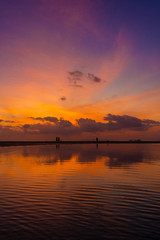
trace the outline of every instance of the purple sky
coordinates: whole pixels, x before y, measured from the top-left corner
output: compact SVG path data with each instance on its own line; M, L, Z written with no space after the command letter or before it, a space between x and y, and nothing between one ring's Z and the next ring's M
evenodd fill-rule
M138 137L146 139L160 139L160 130L159 126L160 116L160 38L160 2L156 1L104 0L26 0L2 0L0 6L0 101L0 121L1 140L34 139L50 139L58 134L63 135L67 138L93 138L98 135L103 138L109 137L115 139ZM57 118L61 125L61 119L71 124L63 127L53 122L39 119L47 117ZM120 116L125 122L125 126L115 119L105 120L106 116ZM83 118L87 126L78 125ZM139 119L139 125L135 129L135 119ZM149 119L154 122L144 122ZM117 124L114 130L112 124ZM48 128L52 134L52 137L48 132ZM93 120L95 125L91 126ZM26 124L30 127L25 128Z

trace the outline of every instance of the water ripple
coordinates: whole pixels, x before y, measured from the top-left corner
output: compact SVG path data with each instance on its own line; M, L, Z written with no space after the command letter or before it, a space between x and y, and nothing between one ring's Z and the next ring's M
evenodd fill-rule
M77 149L77 146L57 150L50 146L25 147L25 155L23 147L10 149L10 148L0 151L0 192L0 239L5 240L26 240L67 239L71 240L94 239L121 239L126 240L131 239L159 240L160 232L159 226L160 222L160 153L159 146L137 148L129 149L129 153L124 149L118 146L103 148L95 151L94 146ZM87 162L85 157L83 162L82 156L94 156L90 152L94 152L97 160ZM106 159L116 154L116 159L112 163L106 164ZM132 161L131 166L128 159L124 157L124 164L122 157L126 155L132 154ZM45 164L48 158L53 159L57 158L56 163L52 164ZM64 156L70 156L70 159L62 159L61 150ZM137 156L141 156L141 161L137 161ZM118 156L120 156L120 162L117 163ZM148 151L149 160L146 161ZM134 154L136 159L133 158Z

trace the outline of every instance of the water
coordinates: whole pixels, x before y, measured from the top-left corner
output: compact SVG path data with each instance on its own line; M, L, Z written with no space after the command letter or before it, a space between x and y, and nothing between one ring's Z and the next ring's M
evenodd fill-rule
M57 239L61 240L112 239L146 239L144 240L160 239L160 144L123 144L97 145L62 145L58 146L52 145L13 147L0 147L0 240L26 240Z

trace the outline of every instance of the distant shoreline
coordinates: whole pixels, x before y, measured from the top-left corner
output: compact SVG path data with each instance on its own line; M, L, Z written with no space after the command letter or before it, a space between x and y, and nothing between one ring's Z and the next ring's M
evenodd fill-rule
M7 146L18 146L35 145L48 145L71 144L149 144L160 143L160 141L149 141L135 140L130 141L132 140L128 141L0 141L0 147Z

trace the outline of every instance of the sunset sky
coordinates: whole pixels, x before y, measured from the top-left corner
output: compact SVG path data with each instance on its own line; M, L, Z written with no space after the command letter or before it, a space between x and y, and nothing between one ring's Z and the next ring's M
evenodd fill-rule
M120 140L129 139L160 140L160 1L155 0L36 0L1 0L0 7L0 140L55 140L55 136L60 136L63 140L72 139L94 139L98 137L102 139Z

